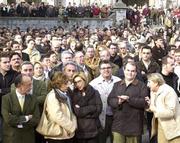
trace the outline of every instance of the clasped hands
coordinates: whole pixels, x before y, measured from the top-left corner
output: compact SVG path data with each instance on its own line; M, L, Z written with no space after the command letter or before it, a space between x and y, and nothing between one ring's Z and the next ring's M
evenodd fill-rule
M129 96L125 95L116 96L118 97L118 104L122 104L124 102L129 100Z

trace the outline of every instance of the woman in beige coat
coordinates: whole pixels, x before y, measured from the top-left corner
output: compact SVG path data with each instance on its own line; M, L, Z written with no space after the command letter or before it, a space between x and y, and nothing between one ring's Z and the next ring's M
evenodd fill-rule
M69 97L68 88L68 80L67 76L60 72L55 72L50 81L49 86L51 90L48 94L46 98L46 104L47 102L46 108L46 112L48 116L51 121L56 123L61 127L62 131L58 136L45 136L46 140L47 138L48 143L72 143L72 139L75 133L77 126L76 118L72 111L71 105Z
M148 76L148 86L150 87L151 93L151 98L150 102L146 97L146 100L150 105L149 109L154 113L154 116L152 122L152 133L151 137L153 137L157 132L158 139L158 143L180 143L180 106L177 95L176 94L173 88L166 84L162 76L158 73L153 73Z

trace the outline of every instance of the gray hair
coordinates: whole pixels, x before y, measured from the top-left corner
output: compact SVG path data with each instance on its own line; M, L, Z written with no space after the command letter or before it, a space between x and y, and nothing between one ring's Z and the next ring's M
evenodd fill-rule
M63 51L61 54L61 59L66 55L71 55L73 58L73 55L70 51L66 50L67 51Z
M27 65L32 65L33 69L34 67L34 65L29 61L24 61L21 65L21 69L22 67L22 66Z
M62 69L63 72L64 70L65 69L67 65L72 65L76 68L76 72L80 71L79 70L79 67L78 66L75 62L71 61L67 61L69 62L64 63Z

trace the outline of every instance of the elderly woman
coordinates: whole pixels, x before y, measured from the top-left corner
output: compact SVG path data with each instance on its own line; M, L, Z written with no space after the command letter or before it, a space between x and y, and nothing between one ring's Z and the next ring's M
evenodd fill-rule
M176 94L173 88L166 84L162 76L158 73L153 73L148 76L148 86L150 87L151 93L151 101L149 102L150 106L150 110L154 113L154 116L152 122L152 133L151 137L153 137L156 133L157 132L158 139L158 143L180 143L180 106L177 95ZM147 97L146 100L148 101ZM156 128L157 126L157 130Z
M68 80L67 76L60 72L55 72L50 81L49 84L50 91L47 96L46 99L45 103L46 109L45 109L49 119L53 122L57 124L61 127L62 131L59 135L53 136L45 136L46 140L47 138L48 143L72 143L72 139L75 133L76 127L77 127L76 118L73 113L72 111L71 104L69 96L68 87ZM56 132L58 131L53 131Z
M72 98L73 107L75 114L77 118L77 122L78 126L76 131L75 140L76 143L97 143L97 137L100 127L99 114L101 113L102 109L102 104L99 93L94 88L90 86L87 82L86 75L85 77L84 73L80 72L81 73L78 73L73 76L73 80L75 87Z

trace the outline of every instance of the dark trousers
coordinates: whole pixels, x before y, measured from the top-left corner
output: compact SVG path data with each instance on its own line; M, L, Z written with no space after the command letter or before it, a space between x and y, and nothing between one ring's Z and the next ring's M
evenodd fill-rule
M102 129L103 130L99 133L98 138L98 143L106 143L107 138L110 137L110 143L113 143L113 139L112 132L111 127L112 129L112 122L113 116L106 116L105 127L106 128Z
M43 136L37 132L35 130L35 143L46 143L44 137L45 136Z
M157 136L154 136L150 141L150 143L158 143L157 138Z
M73 140L72 139L58 140L47 139L47 143L73 143Z
M153 113L147 112L147 128L149 133L149 137L150 143L157 143L157 136L154 136L151 140L150 138L151 134L151 130L152 124Z
M93 138L85 139L76 139L74 143L98 143L97 137Z
M2 123L3 125L2 117L0 114L0 143L2 143L3 131L3 126Z

